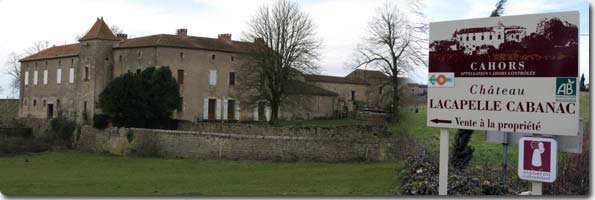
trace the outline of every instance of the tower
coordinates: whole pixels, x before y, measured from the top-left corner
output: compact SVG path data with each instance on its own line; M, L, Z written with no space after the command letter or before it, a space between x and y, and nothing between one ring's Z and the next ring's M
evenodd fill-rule
M90 122L94 114L98 112L97 104L99 95L112 78L113 70L113 47L117 44L118 40L101 17L97 20L86 35L79 39L80 47L79 62L76 73L76 96L77 102L76 104L79 115L77 115L77 121L82 122L86 120Z

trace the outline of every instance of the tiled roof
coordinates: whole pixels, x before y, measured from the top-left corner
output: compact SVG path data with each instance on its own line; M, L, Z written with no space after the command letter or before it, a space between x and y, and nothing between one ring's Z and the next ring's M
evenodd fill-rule
M26 61L38 60L43 59L56 58L63 57L78 56L80 51L80 45L81 44L77 43L75 44L71 44L58 46L54 46L37 53L24 58L20 60L21 62Z
M172 35L164 34L159 35L154 35L136 38L127 39L120 42L118 48L126 48L143 47L156 46L173 47L197 49L206 49L211 50L231 52L248 53L250 50L252 43L221 39L200 37Z
M98 18L94 25L92 27L87 34L80 39L78 40L81 41L90 40L94 39L111 40L118 40L114 35L107 25L103 20L103 18Z
M461 29L456 32L457 34L474 33L485 32L489 32L493 31L493 27L479 27L475 28L469 28Z
M369 84L360 79L353 78L339 77L334 76L314 75L304 75L304 76L307 81L320 82L340 83L359 84L366 85Z
M287 94L292 95L309 95L328 96L338 96L338 94L334 92L300 81L294 80L289 80L288 83L288 87L286 88Z
M384 72L374 70L370 70L356 69L356 71L361 71L364 75L365 78L371 78L384 79L389 77L383 73Z

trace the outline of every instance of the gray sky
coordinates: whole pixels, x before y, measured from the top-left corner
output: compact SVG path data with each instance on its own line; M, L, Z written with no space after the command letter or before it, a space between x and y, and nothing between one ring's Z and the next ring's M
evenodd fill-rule
M246 30L246 23L260 5L273 2L272 0L183 0L164 1L152 0L0 0L0 25L3 31L0 32L0 64L4 65L7 55L11 52L21 53L35 41L45 40L57 45L75 43L75 37L91 27L97 17L103 16L108 25L118 25L130 36L136 37L164 33L173 34L177 28L188 28L189 35L215 38L219 33L231 33L234 40L238 40L243 30ZM347 66L354 52L356 45L361 42L365 35L368 22L373 18L376 9L384 4L385 0L303 0L299 1L317 26L318 33L325 45L321 52L323 56L320 64L324 75L344 76L352 70L351 66ZM442 21L488 17L497 0L426 0L428 21ZM509 0L504 15L513 15L580 10L580 33L588 33L588 2L584 0ZM0 95L1 99L9 95L9 77L3 74L0 77L0 85L4 90ZM426 83L427 69L422 67L411 78L422 83ZM581 39L581 55L588 55L588 37L584 35ZM581 71L588 70L588 56L581 56ZM404 5L405 1L395 0Z

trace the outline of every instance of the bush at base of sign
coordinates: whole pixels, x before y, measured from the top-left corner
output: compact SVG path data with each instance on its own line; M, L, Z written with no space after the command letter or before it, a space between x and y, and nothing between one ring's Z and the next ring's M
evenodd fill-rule
M544 184L544 195L588 195L590 187L590 167L589 163L590 159L590 147L589 134L583 134L583 148L581 154L567 153L559 154L558 169L558 173L556 181L550 184ZM590 129L586 121L584 133L590 133Z
M509 181L509 186L507 191L500 183L500 178L501 170L498 166L493 168L487 167L482 167L480 171L462 170L449 167L448 195L515 195L526 189L527 185L522 182L517 178L510 178L510 177L517 174L510 174ZM401 185L396 188L401 195L437 195L438 193L438 155L422 150L413 155L407 157L405 163L407 163L399 172L398 170Z

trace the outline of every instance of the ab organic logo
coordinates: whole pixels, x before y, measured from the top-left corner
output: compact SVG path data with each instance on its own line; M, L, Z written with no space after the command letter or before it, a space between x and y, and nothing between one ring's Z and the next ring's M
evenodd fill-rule
M557 78L556 81L556 95L571 96L577 95L576 94L576 78Z

